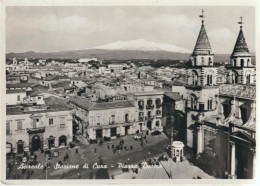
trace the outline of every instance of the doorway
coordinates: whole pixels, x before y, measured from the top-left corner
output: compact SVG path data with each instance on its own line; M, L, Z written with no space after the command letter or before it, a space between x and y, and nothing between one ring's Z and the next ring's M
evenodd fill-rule
M40 149L41 145L41 141L39 136L38 135L34 135L32 138L32 151L38 151Z
M128 131L130 128L130 126L125 126L125 135L128 135Z
M24 142L21 140L19 140L17 145L18 149L17 147L17 152L18 154L22 154L24 151Z
M102 134L102 129L98 129L97 131L96 129L96 138L98 138L102 139L103 135Z
M150 130L152 130L152 124L151 120L148 120L147 123L147 128Z
M64 136L60 136L59 139L59 146L62 146L60 145L65 146L67 145L67 137L63 135Z
M112 137L116 136L117 132L117 128L115 127L113 128L111 128L111 137Z

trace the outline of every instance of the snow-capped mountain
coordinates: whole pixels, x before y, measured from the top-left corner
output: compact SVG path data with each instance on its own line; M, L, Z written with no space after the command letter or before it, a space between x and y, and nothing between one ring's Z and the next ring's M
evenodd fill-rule
M123 50L142 51L165 51L170 52L187 53L191 53L191 51L187 49L171 44L165 43L160 43L147 41L143 39L137 39L139 40L125 41L118 41L104 45L91 48L92 49L114 50Z

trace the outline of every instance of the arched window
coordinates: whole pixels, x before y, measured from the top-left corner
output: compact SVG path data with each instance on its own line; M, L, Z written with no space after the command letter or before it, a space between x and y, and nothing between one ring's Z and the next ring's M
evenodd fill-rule
M198 73L196 71L192 71L192 84L194 85L198 85Z
M247 62L247 67L251 66L250 65L250 59L248 59Z
M160 127L160 122L158 121L156 121L156 127Z
M232 73L232 84L237 84L238 82L238 72L234 71Z
M240 59L241 67L244 67L244 59L241 59L241 61Z
M197 98L193 93L191 96L191 107L192 109L196 109L197 107Z
M251 84L251 76L252 75L248 74L246 76L246 84Z
M129 122L129 114L127 112L125 115L125 122Z
M161 111L159 110L157 110L156 113L156 115L161 115Z
M209 59L209 66L212 66L212 60L210 56Z
M201 60L203 66L204 64L204 57L201 57Z
M213 101L212 100L214 99L210 98L208 100L208 110L212 110L212 103Z
M212 85L212 75L207 75L207 85Z

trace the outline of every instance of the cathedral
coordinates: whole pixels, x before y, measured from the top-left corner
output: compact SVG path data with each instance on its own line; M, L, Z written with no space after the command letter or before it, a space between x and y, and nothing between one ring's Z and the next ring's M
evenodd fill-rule
M243 31L242 20L241 16L239 33L232 53L230 57L230 64L225 66L225 82L220 84L217 80L220 68L214 65L214 56L206 30L204 22L204 15L202 10L202 22L201 27L194 50L190 57L189 63L187 69L187 79L183 96L185 103L186 123L185 132L186 139L183 139L187 146L191 148L197 157L206 152L211 155L217 162L218 167L215 167L217 171L218 177L222 178L239 179L255 178L255 152L256 140L255 136L256 130L256 69L251 60L251 56L248 49Z

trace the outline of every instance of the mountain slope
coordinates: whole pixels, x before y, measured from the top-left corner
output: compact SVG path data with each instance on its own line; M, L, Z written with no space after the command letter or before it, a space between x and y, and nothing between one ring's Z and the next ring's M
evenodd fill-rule
M104 45L95 47L90 49L94 49L113 50L126 50L145 51L165 51L169 52L186 53L191 53L191 51L187 49L171 44L165 43L159 43L147 41L142 39L137 39L139 40L125 41L118 41Z

